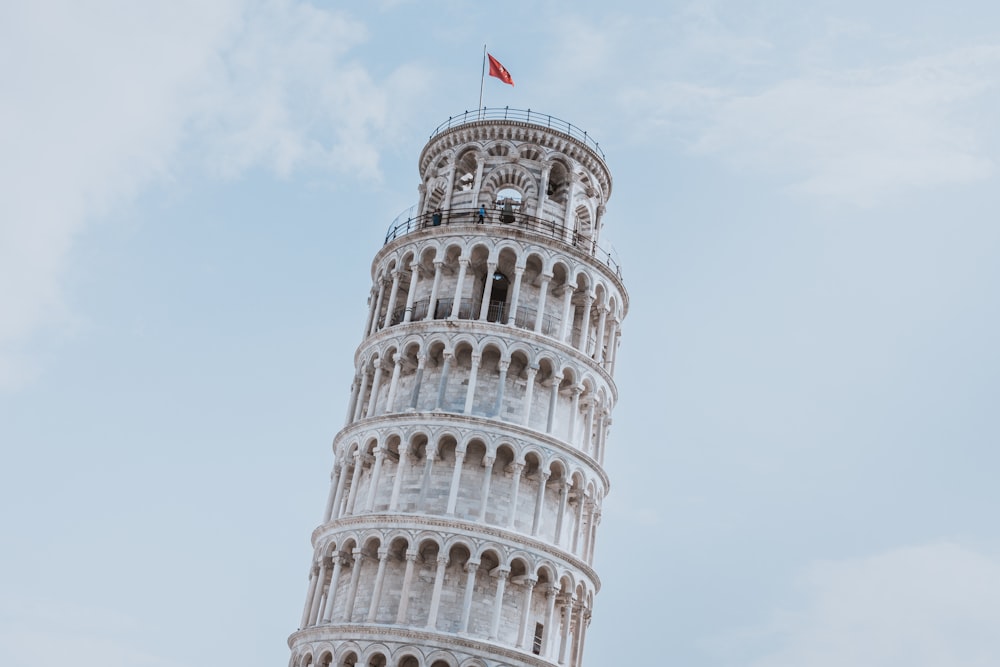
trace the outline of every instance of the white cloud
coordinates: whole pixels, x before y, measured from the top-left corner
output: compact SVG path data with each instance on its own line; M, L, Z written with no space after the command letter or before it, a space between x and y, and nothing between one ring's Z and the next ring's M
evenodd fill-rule
M900 66L842 72L822 72L781 81L753 94L731 94L720 98L691 149L698 153L716 155L745 168L770 168L786 174L800 174L793 186L800 191L864 202L904 189L981 180L991 175L994 165L982 143L981 133L963 119L964 106L972 104L996 83L996 74L986 72L990 65L1000 64L1000 48L966 50L942 57L922 59Z
M805 601L798 609L777 614L771 627L758 635L776 647L752 663L752 667L843 667L939 667L946 665L967 667L994 666L1000 661L1000 576L1000 560L954 543L941 543L890 551L868 558L815 564L804 573L799 584Z
M885 56L875 47L891 39L862 24L827 19L818 34L800 35L781 22L770 28L756 15L743 17L738 30L718 19L713 3L696 3L677 16L678 28L650 23L644 27L654 50L631 69L618 68L630 76L616 96L638 141L648 142L650 136L666 136L695 154L716 158L745 171L774 174L796 192L864 204L907 190L985 180L996 172L992 146L1000 67L1000 45L959 48L924 57ZM628 50L632 45L623 40L613 50Z
M61 274L74 240L88 222L129 200L152 182L171 177L182 158L222 176L232 177L255 165L283 174L307 164L377 179L380 168L371 131L390 123L387 101L393 94L408 95L420 85L421 72L399 70L380 83L347 57L351 48L365 39L364 27L336 13L289 1L177 2L153 5L123 1L99 3L8 3L0 7L0 59L11 65L0 70L0 145L0 174L6 194L0 200L0 342L0 388L17 386L32 372L23 347L32 336L56 323L64 327L72 319L62 304Z

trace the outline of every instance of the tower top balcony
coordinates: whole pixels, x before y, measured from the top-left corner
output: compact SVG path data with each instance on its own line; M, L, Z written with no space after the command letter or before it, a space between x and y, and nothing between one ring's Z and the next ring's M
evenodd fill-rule
M612 188L612 179L602 148L585 130L546 113L506 108L485 108L451 117L433 131L419 158L420 199L417 205L394 222L386 238L386 243L405 233L451 222L491 222L494 218L512 232L516 227L533 236L566 243L598 259L620 280L620 270L611 252L603 251L600 242L605 210Z
M511 150L505 156L519 160L543 160L557 156L577 164L591 174L603 200L610 198L613 179L606 163L606 157L598 142L585 130L557 117L529 109L484 108L451 116L432 131L419 159L419 171L426 177L435 166L440 167L440 155L467 144L480 144L488 155L495 155L502 150L497 148L498 142L506 143Z
M535 125L559 131L583 143L597 153L602 160L606 159L605 155L598 142L591 137L588 132L568 122L550 115L530 110L512 109L508 107L498 108L485 108L475 111L466 111L461 114L451 117L436 128L431 134L429 139L452 129L472 123L486 122L492 124L498 121L509 121Z

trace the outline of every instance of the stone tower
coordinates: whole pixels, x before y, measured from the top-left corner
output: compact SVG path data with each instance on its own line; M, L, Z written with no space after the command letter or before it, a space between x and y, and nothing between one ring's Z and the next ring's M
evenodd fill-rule
M300 629L290 636L291 667L410 667L579 666L599 579L592 567L597 525L610 483L602 466L617 391L613 380L616 352L628 301L617 262L600 245L603 215L613 182L600 147L581 129L547 115L507 109L487 109L450 119L433 133L419 157L420 203L393 223L372 264L373 283L345 425L333 440L334 464L324 518L312 535L314 550Z

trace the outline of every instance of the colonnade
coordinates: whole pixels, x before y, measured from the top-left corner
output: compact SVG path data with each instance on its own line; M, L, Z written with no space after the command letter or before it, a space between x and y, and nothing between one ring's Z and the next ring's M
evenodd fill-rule
M408 363L408 357L398 352L389 352L392 363L391 372L383 364L381 355L363 363L352 385L345 425L367 418L402 412L422 410L445 411L471 415L479 397L476 390L485 392L490 404L479 411L479 416L508 420L562 438L599 462L603 462L607 434L611 424L611 409L602 395L596 395L588 385L573 384L564 387L563 383L566 378L559 369L551 368L544 381L547 386L538 381L539 365L526 365L523 370L526 379L518 396L507 396L507 390L518 385L517 378L508 378L511 360L503 359L498 360L496 375L486 375L481 365L483 355L477 352L471 353L468 367L459 367L452 349L442 349L437 369L436 386L424 387L429 356L425 351L416 356L416 363ZM543 413L539 414L536 405L535 391L548 390L548 395ZM512 420L505 409L505 401L520 401L520 407ZM459 404L446 398L463 383L466 387ZM408 397L400 392L401 385L408 385ZM429 403L422 393L429 391L434 403ZM577 430L579 421L582 431L578 439Z
M526 268L525 257L514 259L512 285L496 312L503 315L502 320L491 320L490 304L494 302L494 276L500 263L495 257L480 258L475 271L471 271L473 260L469 248L464 248L459 256L446 261L437 257L433 261L433 275L429 289L419 278L426 269L415 258L420 251L408 254L408 277L398 265L379 270L371 291L364 334L368 336L393 325L440 319L492 321L546 335L585 354L613 374L620 336L621 313L615 299L609 296L608 287L602 284L600 291L570 282L568 274L561 285L551 285L555 275L551 270L524 279ZM441 277L455 275L454 284L445 288ZM417 307L416 295L422 291L426 296ZM400 307L400 297L405 298L405 306ZM449 257L446 250L437 254ZM551 305L547 303L550 296L554 299Z
M576 475L550 481L551 472L536 468L530 480L524 473L526 463L512 460L508 465L511 479L501 490L493 480L506 477L505 469L495 470L496 456L486 453L479 462L466 461L467 447L456 447L451 470L442 469L434 442L427 444L422 465L410 456L410 442L401 442L394 453L381 442L370 453L358 448L335 460L323 523L345 517L374 512L436 514L499 526L541 539L562 547L588 563L592 562L597 529L601 515L601 499L591 484L585 485L582 476ZM478 497L478 503L459 503L459 493L464 484L467 490L465 496ZM401 501L403 483L408 476L410 481L406 508ZM447 483L447 494L442 493L443 489L432 495L431 488L435 481ZM474 478L473 471L480 465L484 471L479 479ZM554 516L553 526L545 526L545 517ZM391 486L388 494L384 484L391 478ZM443 508L439 498L446 498Z
M568 667L580 664L587 626L590 620L593 593L578 585L574 588L568 580L540 582L539 573L512 575L513 565L484 563L490 553L453 564L452 558L439 552L427 562L421 563L420 550L409 545L401 557L380 543L372 554L348 538L344 551L331 544L331 553L318 559L311 567L307 595L300 628L329 624L387 623L480 638L507 644ZM485 586L492 597L489 605L476 611L474 591ZM429 602L418 611L411 608L415 592L429 588ZM433 581L418 582L417 569L425 565L433 566ZM395 570L393 580L402 579L390 600L386 583L389 570ZM442 595L446 587L452 588L452 598L461 603L442 606ZM359 588L363 580L372 583L370 594L360 601ZM362 568L375 570L374 578L361 576ZM450 564L453 576L445 576Z

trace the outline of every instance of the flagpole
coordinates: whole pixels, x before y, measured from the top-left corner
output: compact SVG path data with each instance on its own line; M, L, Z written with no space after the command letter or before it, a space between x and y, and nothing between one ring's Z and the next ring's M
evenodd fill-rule
M483 97L484 81L485 79L487 46L484 42L483 58L481 72L481 83L479 99L479 103L477 109L477 116L480 120L482 117Z

